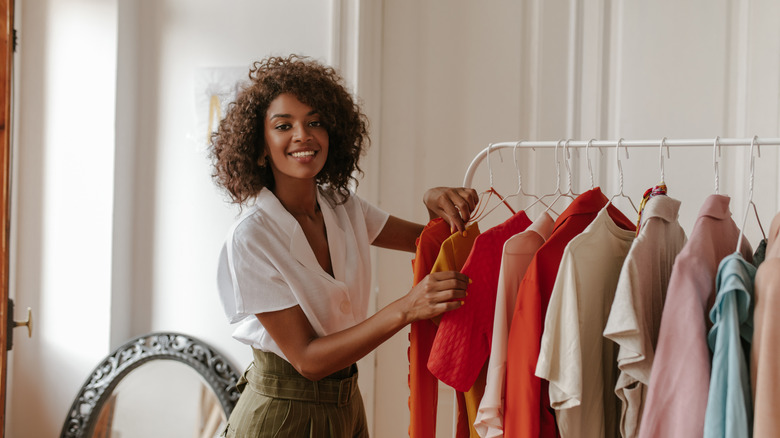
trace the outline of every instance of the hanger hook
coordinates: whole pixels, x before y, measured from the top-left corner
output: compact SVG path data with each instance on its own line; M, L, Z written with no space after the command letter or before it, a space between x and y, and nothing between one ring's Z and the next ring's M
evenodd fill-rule
M487 161L489 176L489 184L490 188L494 187L493 173L492 168L490 161L490 157L491 149L494 145L490 142L487 148Z
M753 154L753 150L755 145L759 158L760 156L760 149L758 149L758 145L756 144L758 137L754 135L751 140L750 149L750 162L749 169L750 173L749 178L749 192L750 196L749 196L751 203L752 201L753 189L755 169L755 158Z
M556 192L560 192L560 161L559 163L557 152L559 147L563 141L564 140L558 140L556 143L554 151L555 164L556 168Z
M572 139L567 139L564 143L563 147L564 153L565 164L567 173L568 187L568 192L573 193L572 186L572 176L570 164L570 157L571 159L569 148L569 143Z
M595 139L590 139L586 145L585 151L586 155L586 160L589 172L590 183L591 189L594 189L595 185L594 184L594 177L589 154L589 149L592 145L593 141L595 141Z
M619 174L619 193L623 193L623 173L622 164L619 155L621 146L624 139L620 138L617 142L616 147L616 161L617 167ZM628 150L627 146L624 146L626 153L626 157L628 160Z
M713 149L714 176L715 188L715 194L719 194L719 158L721 155L721 147L719 142L720 138L719 136L716 136L714 140Z
M522 178L519 165L517 161L517 150L522 142L522 140L516 142L513 149L513 160L515 165L516 171L518 178L518 193L520 193L522 189Z
M660 169L661 183L665 183L665 172L664 165L663 148L666 147L667 158L670 158L669 148L666 144L667 137L663 137L660 143L659 153L660 161Z

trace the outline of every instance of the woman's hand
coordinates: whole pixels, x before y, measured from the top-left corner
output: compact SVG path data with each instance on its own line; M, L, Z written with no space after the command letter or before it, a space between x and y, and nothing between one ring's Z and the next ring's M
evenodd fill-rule
M430 273L411 289L411 291L401 300L405 306L403 312L406 325L414 321L434 318L445 312L453 310L462 306L469 280L467 276L457 271L445 271Z
M435 187L428 190L424 196L423 201L429 212L430 218L440 217L446 221L450 226L453 233L457 228L457 230L461 232L465 231L466 223L470 217L479 200L478 194L474 189L464 188Z

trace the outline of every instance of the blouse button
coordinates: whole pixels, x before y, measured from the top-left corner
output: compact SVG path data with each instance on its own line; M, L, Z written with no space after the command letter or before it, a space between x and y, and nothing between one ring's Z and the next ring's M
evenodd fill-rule
M351 305L349 301L345 300L340 304L340 310L345 314L349 313L351 310Z

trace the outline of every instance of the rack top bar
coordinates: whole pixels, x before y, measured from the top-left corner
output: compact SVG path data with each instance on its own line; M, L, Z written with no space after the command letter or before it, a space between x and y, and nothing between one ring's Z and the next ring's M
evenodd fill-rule
M600 148L614 148L618 146L629 148L649 148L654 147L659 149L663 146L670 148L689 147L715 147L716 143L720 146L735 146L748 147L752 145L757 146L780 146L780 138L764 138L760 137L742 138L718 138L704 139L670 139L640 140L569 140L565 140L539 141L517 141L492 143L477 154L468 167L464 180L464 187L471 187L474 172L478 166L488 153L507 148L520 148L527 149L564 147L564 143L567 148L583 148L587 147Z

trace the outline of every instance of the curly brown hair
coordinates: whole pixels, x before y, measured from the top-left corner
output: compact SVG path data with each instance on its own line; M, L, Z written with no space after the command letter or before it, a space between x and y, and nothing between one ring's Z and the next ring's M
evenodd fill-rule
M344 202L349 195L348 185L351 180L357 182L353 175L355 171L363 174L357 162L369 144L367 119L344 85L342 77L333 69L304 56L292 55L286 57L270 57L254 63L249 73L250 83L239 92L235 101L230 103L225 117L220 123L218 131L211 135L210 155L213 166L212 176L216 184L227 192L232 202L242 206L266 187L273 190L275 183L270 165L259 166L258 161L265 149L264 119L270 103L279 95L285 93L293 95L300 101L318 111L329 136L329 150L325 165L316 177L317 184L326 185Z

